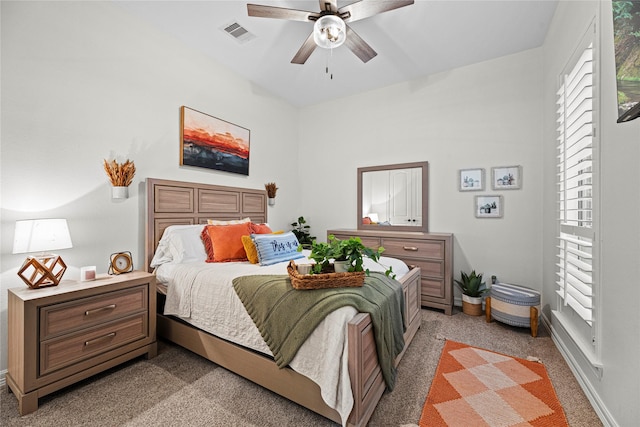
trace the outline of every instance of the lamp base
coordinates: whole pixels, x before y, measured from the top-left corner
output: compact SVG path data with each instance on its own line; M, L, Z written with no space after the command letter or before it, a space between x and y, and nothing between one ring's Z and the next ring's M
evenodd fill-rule
M57 286L67 268L66 265L60 256L52 254L34 257L28 256L17 274L30 288L37 288L49 286Z

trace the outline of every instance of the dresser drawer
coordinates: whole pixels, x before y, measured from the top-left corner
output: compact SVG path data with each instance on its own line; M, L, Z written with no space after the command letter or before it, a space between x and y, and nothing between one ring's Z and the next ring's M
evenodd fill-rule
M440 298L445 298L445 288L443 279L439 279L425 278L423 277L421 281L421 298L427 297Z
M137 340L143 339L148 336L147 313L146 312L132 316L93 328L43 342L40 347L40 375L44 375L64 367Z
M41 308L40 324L40 335L42 341L55 336L100 324L147 309L147 286L139 286L133 288L80 299L69 303L51 305Z
M334 234L334 236L338 239L342 240L346 240L352 237L360 237L361 240L364 246L372 248L377 250L377 248L381 246L379 237L357 236L353 236L345 234Z
M438 278L442 278L444 274L444 261L430 260L425 261L406 259L401 259L410 267L420 267L422 277L429 276Z
M410 240L387 238L382 238L382 245L385 249L384 255L394 257L409 257L423 259L431 258L432 259L444 259L444 242L440 241Z

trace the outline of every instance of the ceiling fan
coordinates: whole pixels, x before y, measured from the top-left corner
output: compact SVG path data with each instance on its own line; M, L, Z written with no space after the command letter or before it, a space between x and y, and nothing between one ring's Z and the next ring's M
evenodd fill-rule
M313 52L317 46L325 48L333 48L344 44L365 63L378 54L347 24L360 20L388 11L413 4L415 0L361 0L338 9L336 0L319 0L321 12L313 12L265 5L247 4L248 16L291 20L307 22L314 22L314 29L290 62L303 65Z

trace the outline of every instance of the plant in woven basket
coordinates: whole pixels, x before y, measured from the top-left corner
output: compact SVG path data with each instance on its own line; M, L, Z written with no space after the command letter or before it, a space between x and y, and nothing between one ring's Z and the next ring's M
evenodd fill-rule
M320 242L313 240L311 247L311 252L308 257L308 258L316 262L312 266L311 274L318 274L324 272L328 272L331 270L330 261L331 260L330 253L330 248L329 244L324 242ZM299 252L304 248L300 245L298 248Z
M474 316L478 316L482 314L482 297L488 290L482 280L483 273L477 274L474 269L470 274L467 274L463 271L461 271L461 280L454 280L463 293L462 298L462 305L463 313Z
M470 274L467 274L463 271L461 271L461 280L454 280L460 289L463 294L472 297L481 297L490 289L487 289L483 281L482 283L483 273L477 274L474 269Z
M104 163L104 169L113 187L128 187L132 182L136 171L134 162L127 159L124 163L119 163L115 160L107 161L105 158Z
M324 271L330 270L331 260L338 261L347 261L349 264L349 272L364 272L369 275L369 269L364 269L364 256L378 263L381 255L384 251L384 247L380 247L376 250L365 246L360 237L354 237L344 240L339 239L332 235L328 235L328 243L313 241L311 248L311 252L309 258L316 262L312 269L313 273L320 273ZM392 267L388 267L385 272L386 275L394 278Z

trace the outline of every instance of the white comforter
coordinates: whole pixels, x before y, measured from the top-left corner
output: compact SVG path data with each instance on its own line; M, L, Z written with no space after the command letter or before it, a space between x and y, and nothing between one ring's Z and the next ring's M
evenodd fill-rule
M246 262L217 263L191 262L180 264L163 264L155 271L158 281L167 285L167 296L164 314L178 316L192 325L222 338L266 354L272 354L233 288L232 281L235 277L258 274L286 274L287 261L266 267ZM346 325L357 313L353 307L342 307L325 318L304 343L290 364L291 368L312 380L320 386L322 397L326 404L337 411L345 426L353 405L353 401L348 370L348 359ZM407 266L398 260L382 256L381 263L386 266L391 265L398 279L408 272ZM365 267L373 271L384 271L384 267L365 259ZM298 264L307 259L299 259Z

